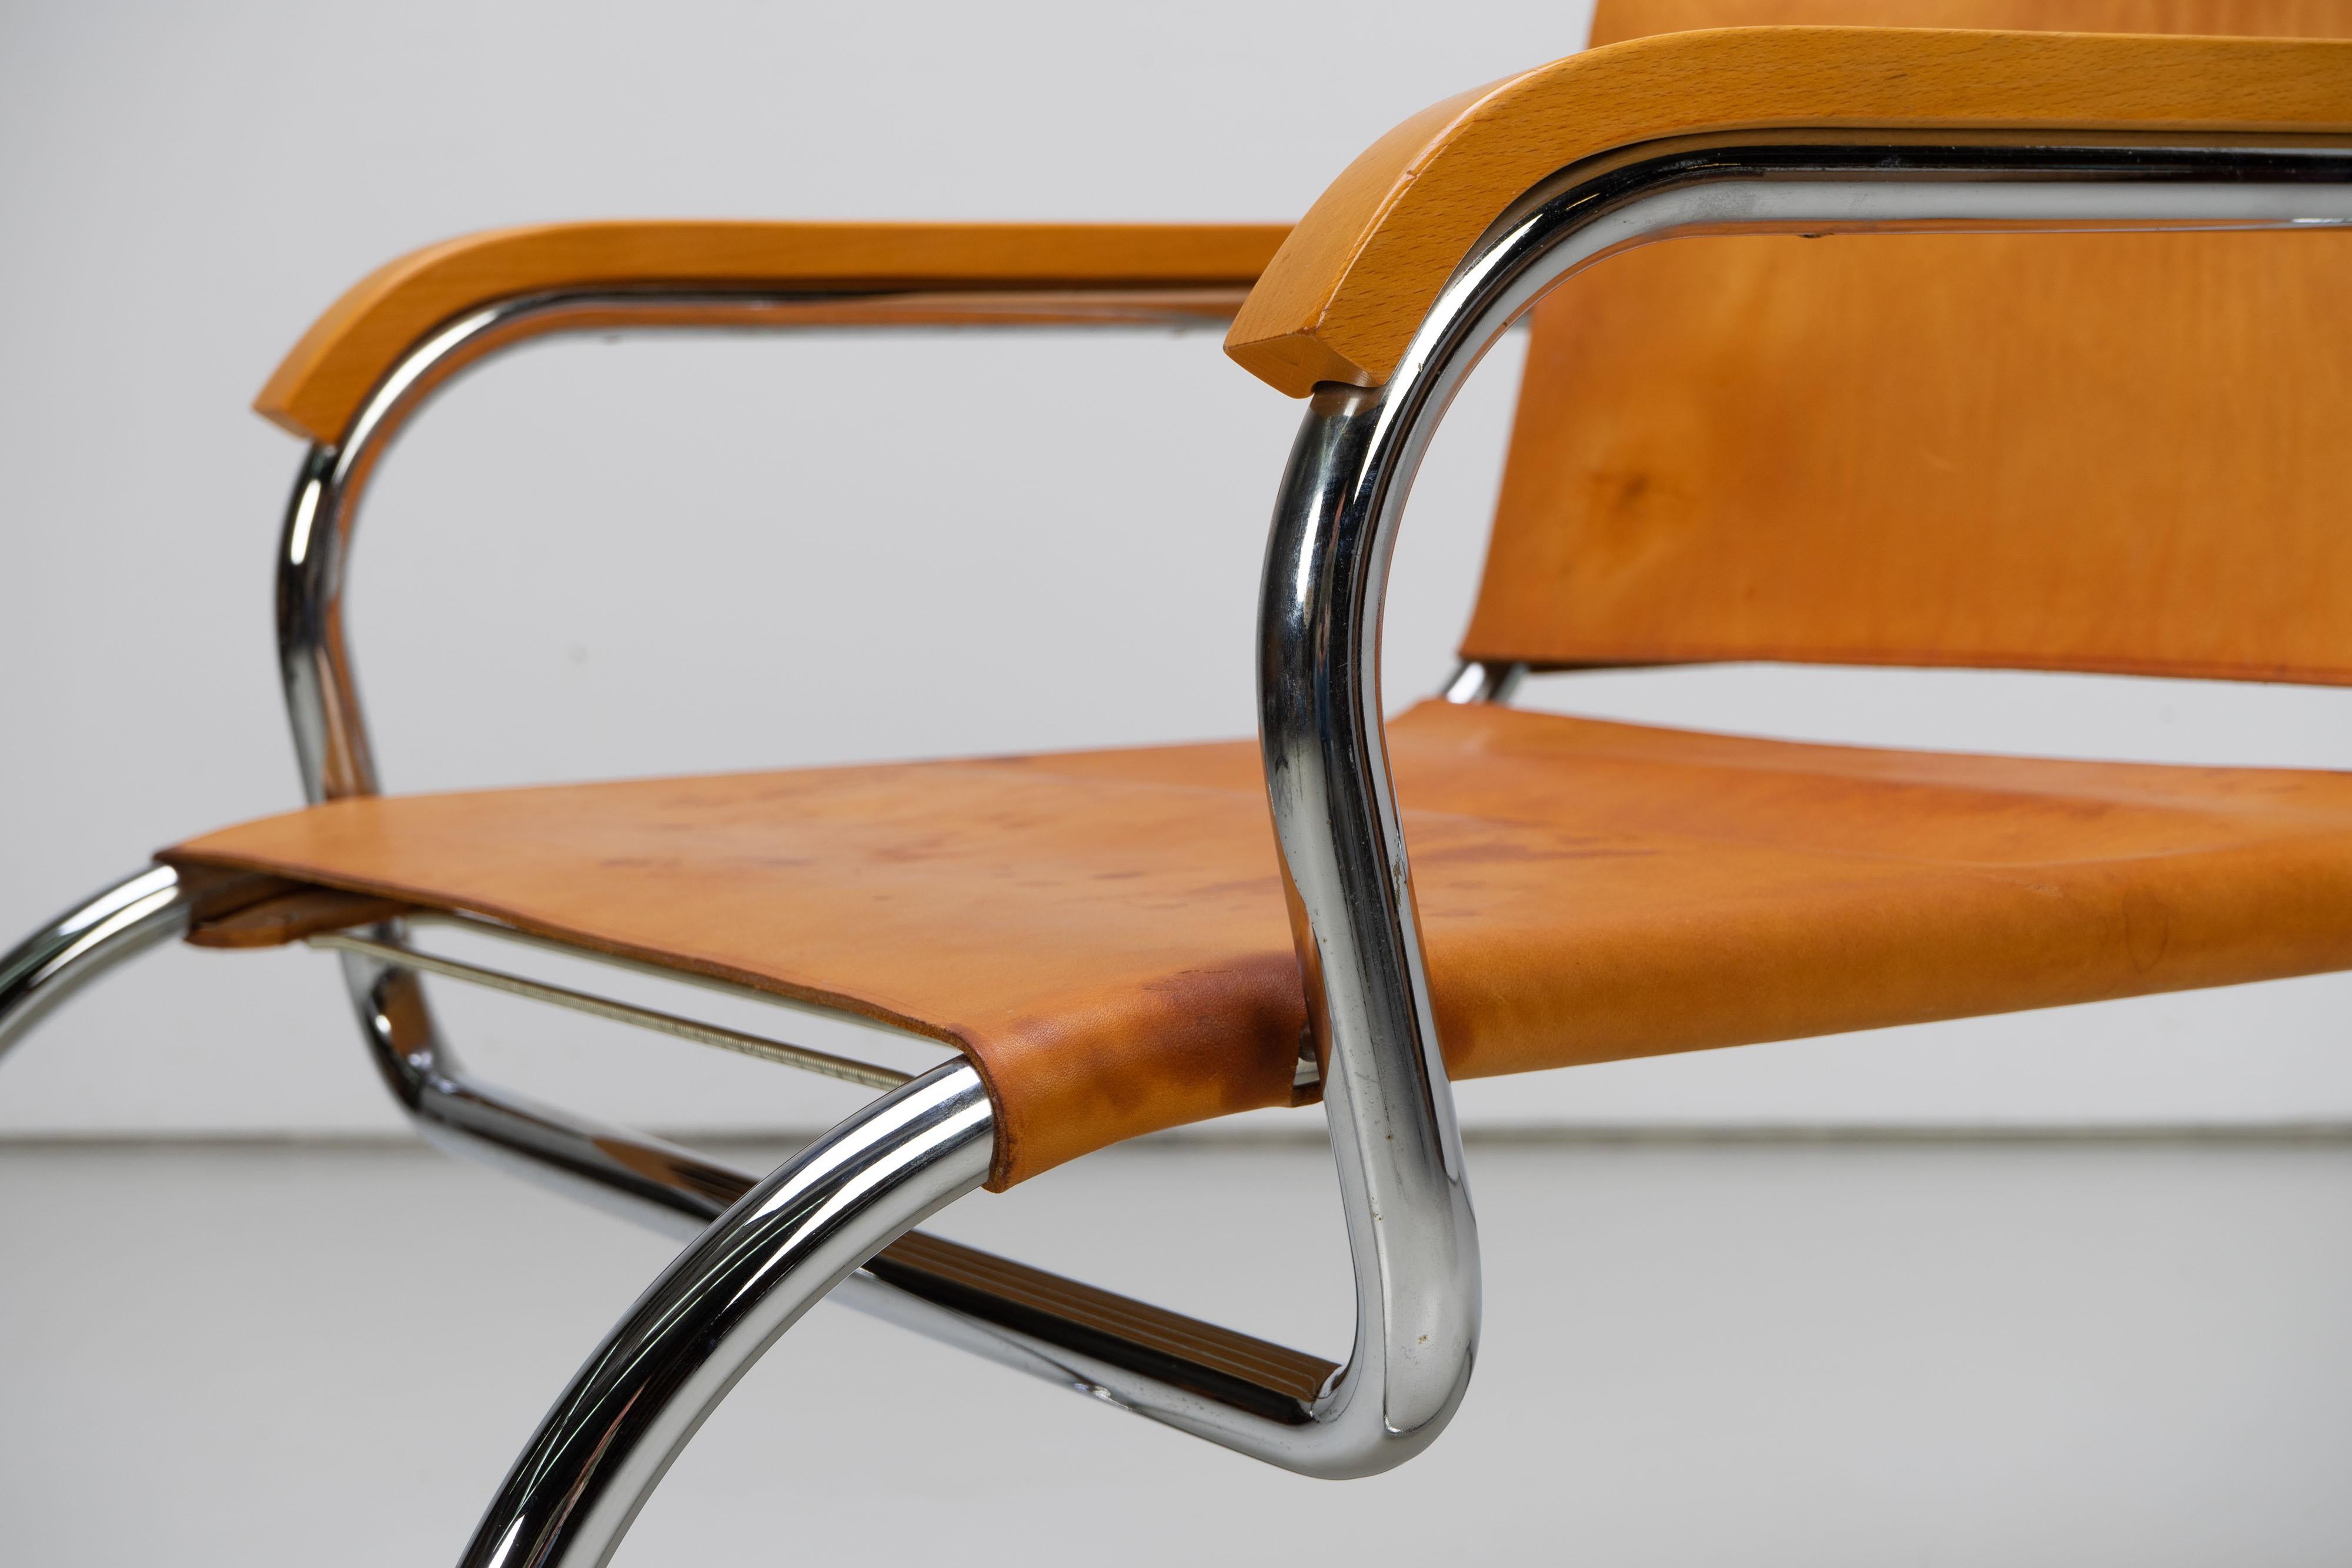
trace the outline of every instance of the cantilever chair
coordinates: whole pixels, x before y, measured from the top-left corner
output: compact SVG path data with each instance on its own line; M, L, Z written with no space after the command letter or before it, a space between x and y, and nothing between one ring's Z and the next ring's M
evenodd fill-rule
M1526 671L1730 660L1988 666L2352 685L2352 528L2346 528L2352 288L2352 65L2351 12L2311 0L1602 0L1597 48L1452 99L1403 123L1352 163L1295 229L596 223L485 234L415 253L359 283L295 347L258 406L309 442L277 559L282 673L309 808L190 840L33 936L0 967L0 1039L116 960L172 935L221 949L302 941L337 952L385 1082L436 1141L615 1200L692 1240L584 1364L488 1508L466 1563L601 1563L701 1416L812 1301L834 1291L907 1325L1307 1476L1362 1477L1428 1446L1464 1397L1478 1335L1481 1271L1449 1080L2352 967L2352 776L1864 750L1583 721L1507 706ZM1258 742L396 798L380 796L338 610L360 497L386 444L454 371L535 335L613 327L1127 323L1233 317L1228 353L1307 409L1276 503L1262 586ZM1336 1364L917 1233L936 1208L1152 1130L1319 1096L1327 1108L1357 1287L1355 1343ZM499 1094L459 1071L427 1010L423 976L484 983L871 1085L882 1095L766 1177ZM1439 697L1386 719L1377 646L1387 563L1418 461L1463 378L1507 325L1533 310L1533 334L1508 469L1460 672ZM441 922L946 1041L960 1058L919 1077L452 959L418 941ZM1959 30L1832 26L1896 17Z

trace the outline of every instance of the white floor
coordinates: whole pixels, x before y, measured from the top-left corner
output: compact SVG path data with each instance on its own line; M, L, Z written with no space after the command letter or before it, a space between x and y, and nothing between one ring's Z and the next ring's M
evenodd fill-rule
M830 1307L811 1314L708 1425L623 1546L621 1563L1094 1563L2087 1564L2343 1563L2352 1544L2352 1144L1481 1145L1472 1155L1489 1267L1480 1376L1454 1429L1428 1456L1386 1479L1337 1485L1292 1479ZM666 1256L661 1239L418 1149L0 1149L0 1562L15 1564L428 1564L451 1561L518 1445L580 1357ZM970 1199L935 1228L1335 1354L1346 1303L1324 1155L1309 1148L1160 1145L1111 1153L1004 1197Z

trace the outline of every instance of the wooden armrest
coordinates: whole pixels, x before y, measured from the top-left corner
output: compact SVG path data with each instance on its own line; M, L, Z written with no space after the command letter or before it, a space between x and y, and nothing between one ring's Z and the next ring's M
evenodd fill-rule
M620 221L547 225L482 232L411 252L364 277L325 311L282 361L254 402L257 412L295 434L326 444L338 441L373 388L422 338L457 316L506 298L558 291L656 286L719 290L845 291L885 289L1041 291L1055 289L1248 287L1288 232L1285 225L949 225L845 223Z
M1397 126L1350 165L1291 232L1234 322L1226 351L1262 380L1296 397L1325 381L1375 387L1388 380L1449 276L1491 224L1522 193L1568 163L1664 138L1764 128L2139 131L2311 133L2352 131L2352 41L1826 27L1750 27L1666 34L1595 48L1447 99Z

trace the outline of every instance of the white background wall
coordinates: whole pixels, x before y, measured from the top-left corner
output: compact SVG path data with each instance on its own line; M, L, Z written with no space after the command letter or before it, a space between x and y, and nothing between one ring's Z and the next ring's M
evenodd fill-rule
M244 409L278 354L343 285L398 251L475 226L585 215L1286 220L1376 134L1426 102L1578 46L1582 5L1363 4L871 5L455 4L0 6L0 925L11 937L179 836L298 803L270 656L267 559L299 447ZM638 340L535 347L453 390L405 442L370 500L352 598L361 659L389 784L412 789L1244 734L1250 726L1249 632L1265 517L1297 408L1229 365L1208 333L1171 337ZM2306 1121L2352 1118L2344 979L2317 979L1465 1086L1474 1122L1964 1123ZM0 1132L374 1130L396 1124L351 1034L328 961L306 954L204 955L162 952L59 1015L0 1072ZM2352 767L2347 694L1998 675L1733 670L1589 677L1533 691L1543 706L1825 737L2093 755ZM446 1005L484 1068L641 1123L683 1127L809 1123L840 1101L779 1071L466 997ZM1475 571L1516 369L1505 351L1480 376L1423 481L1399 566L1387 667L1399 700L1443 675Z

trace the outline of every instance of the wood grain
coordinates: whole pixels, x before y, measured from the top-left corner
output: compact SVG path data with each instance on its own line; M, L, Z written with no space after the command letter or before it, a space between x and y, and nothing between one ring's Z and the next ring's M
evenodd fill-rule
M2045 668L2328 683L2352 682L2352 540L2341 498L2352 490L2352 234L1706 237L1639 248L1570 278L1538 307L1503 493L1466 653L1544 664L1743 659ZM2062 25L2352 29L2352 5L2272 0L1936 0L1901 8L1857 0L1611 0L1596 20L1604 34L1667 22L1914 15L1994 23L2032 14Z
M1686 240L1612 257L1539 306L1507 473L1465 655L1551 665L1747 659L2053 669L2336 684L2352 683L2352 235L1876 236L1822 243L1752 236Z
M1770 26L1863 26L2287 38L2342 38L2352 33L2352 5L2346 0L1598 0L1589 42L1594 47L1658 34L1726 27Z
M1389 376L1449 274L1503 208L1542 178L1575 161L1666 136L1762 128L2200 130L2319 133L2352 131L2352 43L2326 40L2158 37L1890 28L1761 27L1675 33L1617 43L1525 72L1427 110L1373 145L1318 201L1272 260L1226 339L1229 354L1277 389L1302 397L1319 381L1378 386Z
M534 225L468 235L410 253L371 273L329 307L282 361L255 401L256 411L295 434L323 443L337 442L370 392L408 350L433 329L466 312L502 299L558 290L657 285L686 288L832 291L877 288L976 291L1247 287L1288 232L1284 225L927 224L614 221Z

